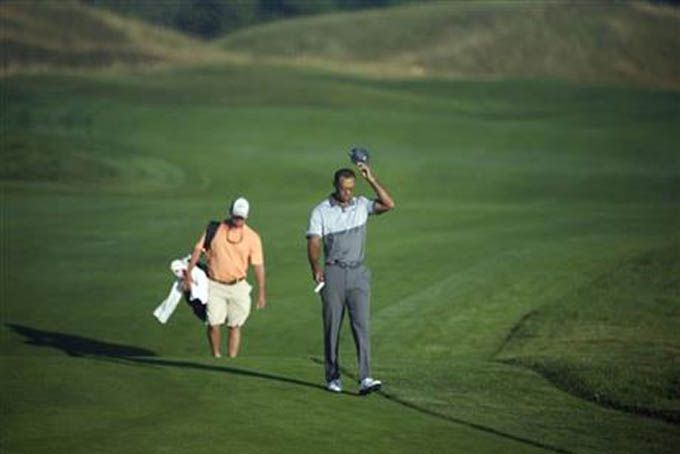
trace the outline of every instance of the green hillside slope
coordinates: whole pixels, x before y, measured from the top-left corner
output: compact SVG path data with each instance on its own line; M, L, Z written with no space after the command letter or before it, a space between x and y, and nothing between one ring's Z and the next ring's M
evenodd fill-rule
M384 75L483 78L556 77L560 78L631 82L672 87L680 86L680 22L680 13L677 9L644 3L606 2L485 2L445 2L365 12L329 15L282 22L248 29L226 37L219 43L225 48L261 58L292 59L299 64L330 67L354 72Z
M225 60L225 54L197 41L186 37L181 34L142 23L133 19L124 19L112 13L70 1L21 1L9 1L0 4L0 18L3 73L11 73L59 68L96 68L116 66L145 66L163 64L191 64Z
M661 250L651 251L627 261L551 305L529 313L512 331L498 357L514 364L522 364L540 373L566 391L605 406L680 423L680 390L677 383L680 378L680 361L677 350L678 297L680 293L680 248L678 244L672 244Z

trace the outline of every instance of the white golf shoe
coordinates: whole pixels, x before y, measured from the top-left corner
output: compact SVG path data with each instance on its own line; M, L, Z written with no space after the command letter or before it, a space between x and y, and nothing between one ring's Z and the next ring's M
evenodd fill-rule
M341 381L338 379L334 379L327 383L326 389L332 392L340 393L342 390Z
M359 394L362 395L366 395L373 392L380 390L382 384L380 380L376 380L372 378L368 377L363 379L360 383L360 387Z

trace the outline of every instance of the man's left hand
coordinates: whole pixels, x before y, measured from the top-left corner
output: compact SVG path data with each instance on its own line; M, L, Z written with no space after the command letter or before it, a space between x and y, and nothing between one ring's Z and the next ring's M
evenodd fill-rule
M184 276L184 278L181 283L181 287L183 291L191 291L192 280L190 275L187 270L183 270Z
M261 292L256 303L256 307L257 309L261 309L266 307L266 298Z
M366 164L361 162L360 161L357 165L363 177L370 182L374 179L371 168Z

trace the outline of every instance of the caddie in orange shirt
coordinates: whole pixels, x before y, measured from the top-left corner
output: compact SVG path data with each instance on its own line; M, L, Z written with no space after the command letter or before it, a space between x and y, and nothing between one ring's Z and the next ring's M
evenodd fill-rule
M221 357L221 325L226 323L229 328L228 347L229 358L238 356L241 340L241 328L250 314L251 302L250 295L252 288L246 279L249 264L253 267L259 290L256 308L264 308L266 304L265 275L264 260L261 239L257 232L245 224L249 211L249 202L243 197L237 199L230 205L229 218L219 223L214 230L214 236L206 241L206 233L211 234L210 229L200 237L194 248L187 271L188 276L197 263L202 253L206 254L208 267L209 291L207 307L208 337L213 356L217 358Z

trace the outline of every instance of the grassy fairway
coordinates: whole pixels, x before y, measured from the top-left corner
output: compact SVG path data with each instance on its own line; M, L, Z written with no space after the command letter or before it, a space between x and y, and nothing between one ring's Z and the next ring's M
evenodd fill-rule
M680 97L677 93L550 82L387 82L273 68L243 66L167 72L152 75L18 76L3 80L1 376L3 420L0 437L2 452L182 452L205 453L221 449L252 453L306 452L485 453L489 452L670 453L679 445L678 350L679 287L678 270ZM331 171L347 164L346 149L356 143L373 151L375 171L396 198L398 209L370 223L368 259L373 272L373 338L375 375L387 383L383 395L355 397L353 345L346 329L342 346L347 394L336 396L322 390L320 311L306 264L303 236L310 208L330 191ZM221 217L229 198L241 193L254 205L250 224L263 235L269 276L269 308L254 313L246 328L243 356L235 360L209 359L203 328L183 306L166 326L159 326L150 313L170 287L169 261L188 252L208 220Z

